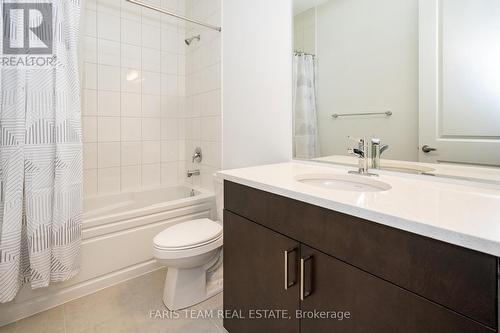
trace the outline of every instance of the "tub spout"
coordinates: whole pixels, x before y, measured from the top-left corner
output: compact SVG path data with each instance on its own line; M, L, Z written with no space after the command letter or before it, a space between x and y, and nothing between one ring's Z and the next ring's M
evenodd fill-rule
M187 173L187 177L190 178L193 176L198 176L202 173L199 172L201 171L197 169L198 170L188 170Z

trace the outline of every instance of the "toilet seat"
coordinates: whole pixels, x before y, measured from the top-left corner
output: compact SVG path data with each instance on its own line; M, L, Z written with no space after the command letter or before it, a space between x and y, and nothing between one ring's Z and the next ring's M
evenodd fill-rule
M206 218L183 222L167 228L156 236L153 241L153 251L156 258L161 259L171 259L184 258L209 252L223 245L222 226L218 223Z
M215 238L205 242L198 244L189 246L172 248L173 247L164 247L154 244L154 248L165 251L170 252L182 251L197 248L203 247L217 241L224 236L220 235L219 236Z
M156 259L165 260L170 260L187 258L202 255L216 249L222 247L223 243L223 239L222 235L213 241L206 244L188 249L184 249L176 250L154 247L153 248L153 254Z
M206 218L183 222L167 228L156 236L154 238L153 243L155 247L167 250L181 250L195 248L217 240L222 234L222 226L218 223Z

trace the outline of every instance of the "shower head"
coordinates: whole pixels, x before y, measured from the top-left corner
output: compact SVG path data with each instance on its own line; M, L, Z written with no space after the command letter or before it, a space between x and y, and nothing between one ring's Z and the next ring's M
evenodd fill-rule
M200 41L201 39L201 35L197 35L190 38L186 39L185 40L186 45L191 45L194 40Z

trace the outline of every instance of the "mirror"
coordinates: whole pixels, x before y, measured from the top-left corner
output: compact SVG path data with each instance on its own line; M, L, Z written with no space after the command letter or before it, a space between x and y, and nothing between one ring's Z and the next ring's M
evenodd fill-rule
M293 142L295 158L353 165L357 165L359 158L348 153L348 148L358 148L358 138L365 138L371 143L372 138L380 139L380 168L395 171L494 179L500 182L500 31L500 0L294 0L294 37L293 96L294 132Z

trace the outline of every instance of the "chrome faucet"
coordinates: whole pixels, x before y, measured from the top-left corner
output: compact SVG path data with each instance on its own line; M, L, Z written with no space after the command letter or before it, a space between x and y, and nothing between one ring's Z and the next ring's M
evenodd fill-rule
M381 156L385 151L389 149L389 145L383 145L381 144L381 140L377 138L372 138L371 141L371 168L376 169L380 169L380 160Z
M359 165L358 167L358 171L349 171L350 174L354 174L366 176L379 176L369 172L369 142L364 138L355 139L351 137L348 138L355 141L359 144L357 148L349 148L348 150L349 154L359 157L358 161Z

